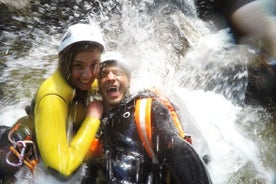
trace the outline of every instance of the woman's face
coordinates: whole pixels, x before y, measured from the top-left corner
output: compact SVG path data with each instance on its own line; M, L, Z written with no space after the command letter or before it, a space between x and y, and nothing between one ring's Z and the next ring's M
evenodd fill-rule
M76 55L72 62L72 69L70 78L70 82L74 85L73 86L83 91L86 91L90 89L93 82L96 78L98 74L100 67L100 59L101 53L98 51L84 51Z

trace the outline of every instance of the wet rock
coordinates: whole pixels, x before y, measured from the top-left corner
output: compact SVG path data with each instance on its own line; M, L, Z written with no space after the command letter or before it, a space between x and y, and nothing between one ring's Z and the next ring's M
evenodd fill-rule
M31 10L31 5L34 3L29 0L15 0L11 1L5 0L0 0L0 10L1 8L0 15L0 29L3 30L11 31L12 29L16 27L18 28L18 23L20 23L21 22L17 20L16 21L15 16L22 16L27 15L29 14Z
M260 58L257 58L254 64L253 63L249 65L248 66L248 84L246 94L245 103L250 104L257 105L261 105L266 107L270 110L274 111L276 108L276 68L275 66L271 66L267 64L264 59Z
M1 82L0 81L0 86L2 86L0 89L0 102L4 97L4 93L3 88L4 84ZM6 65L5 64L1 62L0 65L0 77L2 75L4 70L6 67Z
M30 0L12 0L14 1L6 0L0 0L0 3L3 4L7 5L9 8L10 9L16 9L18 10L23 9L29 6L30 2Z

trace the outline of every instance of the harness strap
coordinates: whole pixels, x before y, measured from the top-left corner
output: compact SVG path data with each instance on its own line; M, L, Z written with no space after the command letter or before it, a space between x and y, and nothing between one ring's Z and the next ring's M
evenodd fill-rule
M150 98L145 98L143 99L139 99L136 101L135 110L135 120L138 131L140 137L149 156L152 158L153 162L154 163L158 163L158 162L153 150L152 141L151 121L151 109L152 99Z
M179 135L186 141L192 144L192 140L190 135L185 135L184 131L181 125L181 123L173 105L165 98L141 98L143 99L139 99L136 101L135 110L135 121L138 132L146 151L153 161L153 163L158 163L157 158L154 153L152 143L151 119L151 111L152 99L155 99L160 101L163 105L169 109L169 111Z
M169 109L171 117L172 117L174 124L177 130L179 135L187 142L191 144L192 144L192 137L188 134L184 133L184 130L182 126L178 116L174 107L170 102L168 99L159 97L160 98L155 98L155 99L160 101L165 106Z
M165 105L169 110L171 116L173 120L175 126L177 130L179 135L183 138L185 137L185 134L183 129L181 125L181 123L175 110L175 109L169 101L165 98L155 98L158 100L164 104L162 105Z

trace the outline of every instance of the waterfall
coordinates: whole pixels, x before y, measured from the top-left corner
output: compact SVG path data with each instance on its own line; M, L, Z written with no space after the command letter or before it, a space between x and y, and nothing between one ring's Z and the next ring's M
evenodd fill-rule
M107 44L107 50L116 50L122 52L126 57L133 71L132 92L145 88L155 87L167 95L174 94L180 105L192 118L209 147L211 155L211 161L207 166L214 184L221 184L260 183L267 184L272 182L273 165L275 150L275 126L272 122L272 116L261 107L252 107L243 103L247 82L248 73L245 66L248 61L248 51L246 47L238 47L234 44L228 28L217 32L210 28L209 24L200 20L197 16L193 1L174 1L134 0L122 0L96 1L92 2L79 0L75 2L74 11L70 11L72 17L66 22L88 22L98 24L102 29ZM5 66L0 77L1 88L0 93L3 97L0 100L0 124L11 125L19 118L25 114L24 109L25 105L29 104L39 84L53 72L57 65L57 47L62 34L61 28L65 28L66 24L51 23L47 28L41 19L43 27L35 27L35 20L28 16L28 21L20 16L16 19L32 25L32 37L28 39L29 33L24 33L26 41L31 43L29 48L11 45L17 39L19 35L7 31L1 39L6 38L4 46L0 46L3 53L3 59ZM48 175L41 171L34 178L40 182L50 180ZM21 179L16 183L28 183L30 178ZM18 174L18 178L26 175L26 170ZM46 10L46 5L41 5L40 9ZM50 7L55 10L55 3Z

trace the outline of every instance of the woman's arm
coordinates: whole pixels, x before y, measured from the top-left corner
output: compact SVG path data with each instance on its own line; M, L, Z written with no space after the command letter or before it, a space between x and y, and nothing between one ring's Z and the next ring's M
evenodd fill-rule
M88 115L84 120L81 126L70 142L67 138L66 133L66 124L67 118L68 106L63 99L56 95L49 95L42 98L36 108L35 117L35 123L37 142L42 159L47 168L51 168L65 176L70 176L80 165L84 159L92 141L97 131L100 124L99 117L95 117ZM97 113L96 109L94 113Z

